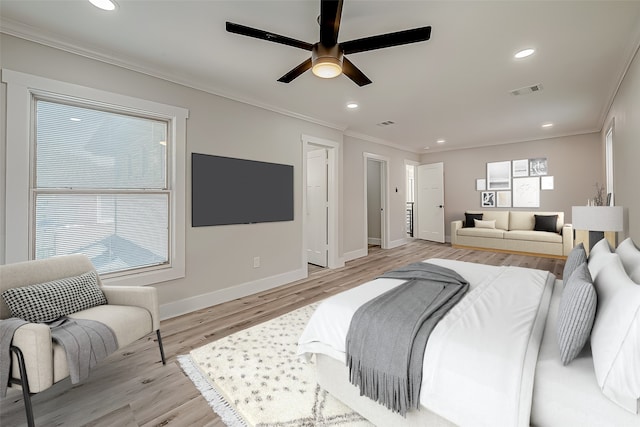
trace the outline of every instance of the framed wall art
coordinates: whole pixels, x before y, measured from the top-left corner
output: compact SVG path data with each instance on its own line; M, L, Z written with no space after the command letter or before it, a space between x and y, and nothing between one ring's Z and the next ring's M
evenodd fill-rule
M547 175L547 158L534 158L529 160L529 176L538 176Z
M525 177L529 176L529 159L523 159L521 160L512 160L512 175L515 179L515 177Z
M476 179L476 191L481 191L486 190L486 180L484 179Z
M503 207L511 207L511 191L499 191L497 192L496 193L496 205L498 208Z
M489 191L483 191L481 194L481 206L484 207L495 207L495 192Z
M543 176L539 179L541 179L541 190L553 190L554 188L554 176Z
M513 180L513 207L539 207L540 203L540 177L515 178Z
M487 190L507 190L511 189L511 161L503 161L501 162L493 162L487 163Z

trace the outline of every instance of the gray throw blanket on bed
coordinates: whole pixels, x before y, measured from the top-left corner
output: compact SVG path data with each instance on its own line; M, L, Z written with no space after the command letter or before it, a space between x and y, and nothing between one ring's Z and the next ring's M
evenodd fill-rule
M455 271L432 264L419 262L386 273L380 277L402 279L408 282L377 297L361 306L353 316L346 339L346 357L351 382L360 388L360 393L405 416L409 409L418 408L424 353L430 333L441 318L462 298L469 288L469 283Z
M72 384L75 384L88 377L91 368L118 348L117 340L114 332L106 325L97 321L62 317L46 324L51 328L51 338L65 349ZM10 318L0 321L0 397L5 397L10 374L11 358L10 347L15 331L28 322L18 318Z

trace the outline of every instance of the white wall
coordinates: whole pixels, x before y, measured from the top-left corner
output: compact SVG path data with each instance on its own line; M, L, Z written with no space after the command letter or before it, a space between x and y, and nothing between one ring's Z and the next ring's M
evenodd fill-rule
M636 244L640 245L640 139L640 55L638 51L621 84L608 114L602 136L603 146L602 150L604 154L604 137L610 123L614 121L613 149L614 157L614 197L615 205L626 207L627 219L626 229L619 237L619 241L630 235Z
M224 98L87 58L2 34L0 38L0 67L185 108L191 112L187 121L187 159L195 152L294 165L294 221L289 222L192 228L190 224L191 212L190 160L187 160L187 182L186 278L157 284L163 315L176 313L221 302L293 280L306 272L306 265L302 265L303 253L302 200L302 133L342 143L342 133L336 130ZM0 199L0 222L4 225L5 210L13 208L5 203L4 187L6 142L5 129L6 86L2 85L1 115L0 174L2 181ZM254 256L261 256L261 268L253 268ZM0 262L4 262L4 254L0 252ZM5 231L1 230L3 240Z

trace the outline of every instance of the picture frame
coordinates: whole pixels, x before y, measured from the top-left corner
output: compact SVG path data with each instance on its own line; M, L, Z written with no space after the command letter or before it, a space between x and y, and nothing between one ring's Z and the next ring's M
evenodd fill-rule
M483 191L481 194L481 206L484 207L495 207L495 192L491 191Z
M476 191L482 191L486 190L486 181L483 177L482 179L476 179Z
M493 162L487 163L487 190L511 190L511 161L502 161L500 162Z
M512 160L512 175L515 179L515 177L525 177L529 176L529 159L522 159L520 160Z
M547 162L547 158L533 158L529 160L529 176L538 176L547 175L548 167Z
M513 207L523 207L530 208L534 207L536 208L540 206L540 179L539 175L534 177L525 177L513 179L513 198L512 203Z
M541 190L553 190L554 188L554 176L541 176L540 179Z
M511 191L499 191L497 192L496 193L496 206L500 208L503 207L511 207L512 201L512 195Z

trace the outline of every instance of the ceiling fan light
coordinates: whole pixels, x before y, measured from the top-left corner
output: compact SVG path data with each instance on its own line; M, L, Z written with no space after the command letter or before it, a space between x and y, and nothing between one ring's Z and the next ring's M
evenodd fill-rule
M116 9L117 5L114 0L89 0L90 3L99 8L103 10L110 11L112 11Z
M313 64L312 69L313 74L319 77L324 78L333 78L339 76L342 72L342 67L340 63L337 59L328 57L318 58L316 62Z

